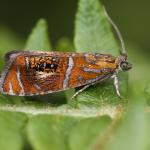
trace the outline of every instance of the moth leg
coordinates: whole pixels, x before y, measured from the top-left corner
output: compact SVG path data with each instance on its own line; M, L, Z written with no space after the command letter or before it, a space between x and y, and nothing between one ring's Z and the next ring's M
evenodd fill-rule
M121 98L121 95L119 89L119 84L118 77L115 75L112 76L112 77L114 80L114 84L116 91L117 95Z
M71 99L73 99L80 93L92 85L93 84L89 84L87 85L86 85L75 93L72 97Z

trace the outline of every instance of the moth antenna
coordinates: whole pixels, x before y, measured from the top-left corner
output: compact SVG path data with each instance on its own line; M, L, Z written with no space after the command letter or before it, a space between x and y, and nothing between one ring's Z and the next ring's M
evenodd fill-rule
M108 14L104 6L103 5L104 11L104 12L108 20L114 29L120 41L122 49L121 54L126 54L126 50L124 41L120 31L119 30L117 26L113 21L109 15Z

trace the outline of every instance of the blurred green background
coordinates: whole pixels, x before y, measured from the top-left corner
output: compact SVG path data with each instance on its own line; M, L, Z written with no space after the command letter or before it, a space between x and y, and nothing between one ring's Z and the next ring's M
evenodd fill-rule
M34 26L35 22L40 18L44 18L48 21L49 27L49 31L51 39L54 45L60 37L64 36L72 38L73 36L74 22L75 14L77 7L77 0L62 0L64 1L56 0L42 0L44 1L36 0L26 1L14 0L12 1L6 0L0 2L0 25L7 26L11 30L17 34L23 39L26 39L28 34L30 33L30 29ZM128 0L124 1L118 0L102 0L102 2L105 6L113 20L118 26L125 40L131 42L136 45L142 49L142 55L150 54L150 46L149 42L150 36L150 22L149 18L150 10L150 0Z

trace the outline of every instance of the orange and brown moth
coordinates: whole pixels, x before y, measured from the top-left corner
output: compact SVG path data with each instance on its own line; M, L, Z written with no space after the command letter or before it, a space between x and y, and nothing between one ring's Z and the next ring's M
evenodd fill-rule
M125 71L131 69L131 64L127 62L127 56L123 55L116 57L108 54L90 53L61 52L56 52L34 51L14 51L16 52L11 52L6 55L6 64L0 80L0 91L4 94L23 96L41 95L51 93L62 91L72 88L83 86L83 88L77 92L74 96L85 89L91 85L95 84L104 80L111 77L114 78L114 83L118 96L120 96L118 87L118 83L117 74L119 70Z

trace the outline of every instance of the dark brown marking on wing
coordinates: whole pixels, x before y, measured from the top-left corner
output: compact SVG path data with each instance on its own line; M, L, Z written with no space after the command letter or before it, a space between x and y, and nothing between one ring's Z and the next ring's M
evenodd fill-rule
M68 62L68 58L65 54L65 56L58 54L60 55L52 54L54 55L50 54L52 55L47 55L40 57L42 56L29 56L28 61L29 59L29 68L28 75L33 84L35 84L43 90L43 92L53 91L57 91L62 90L63 86L63 82Z

